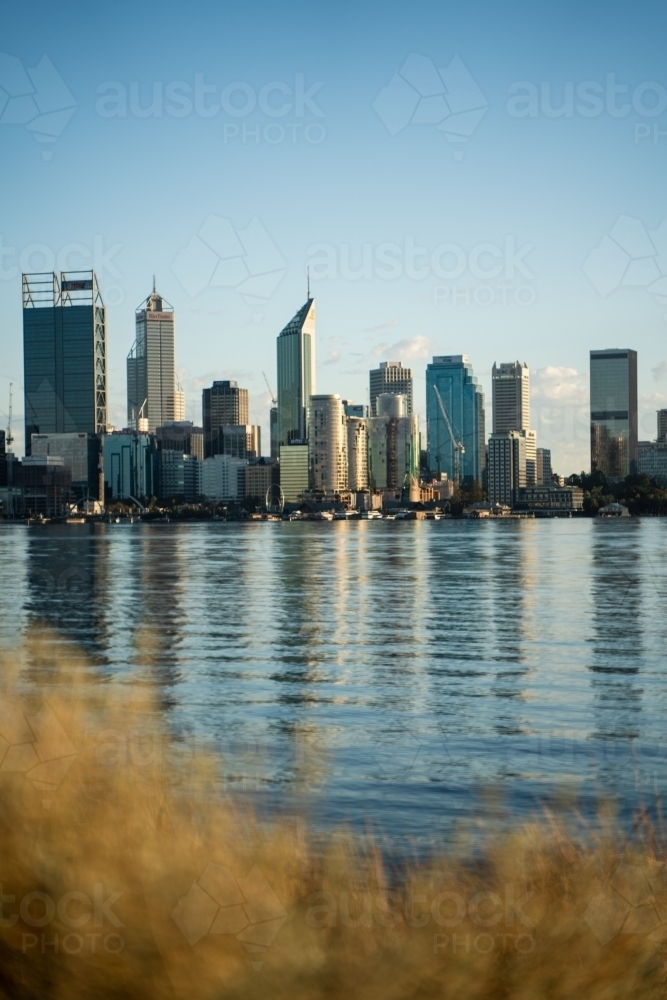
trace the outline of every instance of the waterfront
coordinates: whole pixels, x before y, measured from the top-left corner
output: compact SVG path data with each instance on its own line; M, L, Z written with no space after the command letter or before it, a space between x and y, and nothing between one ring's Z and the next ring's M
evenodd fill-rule
M22 648L29 633L40 625L83 647L101 683L152 688L168 728L180 738L184 758L215 745L225 760L221 792L232 791L261 807L304 814L317 826L371 827L392 841L433 841L456 820L479 816L491 801L516 819L564 797L592 813L597 796L615 796L626 819L642 798L647 804L664 788L667 770L665 661L667 574L667 525L661 518L617 521L381 522L4 526L0 529L2 580L0 640L4 648ZM48 688L48 679L27 665L26 677Z

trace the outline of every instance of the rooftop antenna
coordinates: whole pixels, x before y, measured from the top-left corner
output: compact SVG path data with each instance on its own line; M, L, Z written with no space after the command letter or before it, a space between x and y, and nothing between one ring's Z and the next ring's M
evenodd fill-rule
M153 295L157 294L156 293L156 286L155 273L153 276Z

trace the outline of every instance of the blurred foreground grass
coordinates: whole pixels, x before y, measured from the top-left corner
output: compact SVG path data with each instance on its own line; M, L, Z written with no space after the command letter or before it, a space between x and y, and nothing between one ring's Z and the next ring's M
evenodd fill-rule
M581 822L550 818L486 839L481 854L445 844L429 858L387 867L378 848L339 830L326 839L311 837L300 822L262 823L217 790L219 761L207 754L184 755L160 728L159 715L140 681L128 693L114 685L87 681L86 664L76 650L63 657L45 635L29 649L30 675L20 672L10 656L0 664L0 996L15 998L193 998L325 998L329 1000L429 998L575 998L664 997L667 974L667 877L661 833L642 821L629 841L608 821L585 834ZM141 653L149 665L152 654L148 645Z

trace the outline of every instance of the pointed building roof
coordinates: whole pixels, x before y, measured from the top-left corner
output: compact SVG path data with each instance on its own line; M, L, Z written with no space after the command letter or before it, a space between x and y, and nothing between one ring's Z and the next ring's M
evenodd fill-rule
M302 306L279 334L280 337L300 333L306 321L313 303L314 299L309 297L306 303Z

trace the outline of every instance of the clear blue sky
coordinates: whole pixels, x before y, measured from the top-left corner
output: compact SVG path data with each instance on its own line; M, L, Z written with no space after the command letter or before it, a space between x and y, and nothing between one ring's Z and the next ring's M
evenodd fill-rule
M68 244L98 251L97 268L108 306L111 420L122 426L125 409L125 357L134 339L134 309L147 296L155 272L159 289L177 311L177 354L189 419L201 420L201 387L215 377L235 377L250 390L252 419L263 424L267 446L269 397L261 373L275 386L275 336L305 298L308 262L318 309L318 389L364 401L368 369L387 357L413 365L418 409L423 410L423 370L432 353L466 353L485 386L489 422L492 361L525 360L533 373L533 423L559 471L567 474L589 462L586 420L588 349L625 345L638 349L643 438L654 437L654 409L667 405L667 291L654 283L667 269L667 229L650 238L667 214L667 63L664 46L667 15L663 3L617 3L251 2L131 3L0 3L1 50L33 74L24 78L11 60L0 65L0 87L11 91L0 115L2 273L0 277L0 417L4 425L9 379L15 379L15 420L20 424L22 411L21 254L29 270L48 268ZM437 126L444 105L454 132L470 133L467 141L454 143ZM610 230L612 235L585 271L584 264ZM72 251L68 267L90 263ZM41 62L47 55L64 88ZM533 99L512 110L511 96ZM426 251L411 262L411 245ZM56 141L36 141L51 129ZM33 243L46 249L27 256Z

